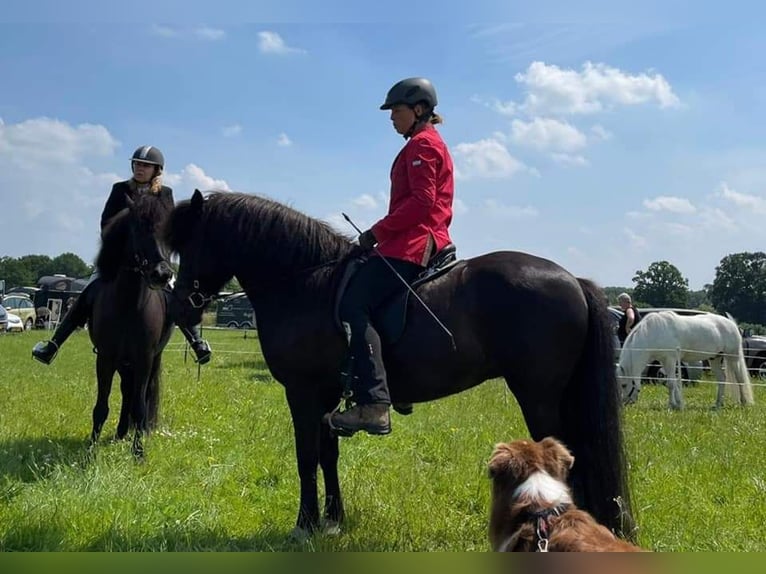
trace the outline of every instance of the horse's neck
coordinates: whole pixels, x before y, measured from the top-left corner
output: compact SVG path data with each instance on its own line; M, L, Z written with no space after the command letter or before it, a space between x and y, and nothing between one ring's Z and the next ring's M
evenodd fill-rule
M116 301L118 306L135 309L140 301L149 290L148 285L140 273L127 267L121 268L113 282L113 288L116 294Z

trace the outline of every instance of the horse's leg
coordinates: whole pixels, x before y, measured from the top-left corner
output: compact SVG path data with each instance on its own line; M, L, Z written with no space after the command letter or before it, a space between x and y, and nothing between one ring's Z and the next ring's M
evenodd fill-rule
M669 397L669 408L673 410L683 410L683 399L681 391L681 386L677 371L677 362L675 358L666 358L662 361L666 376L666 383L668 387Z
M141 360L136 360L133 366L132 391L131 398L131 417L135 426L132 448L132 453L137 460L142 461L145 455L143 441L144 436L147 431L147 414L146 395L150 370L151 357L141 357Z
M131 412L132 396L131 392L133 376L133 372L131 367L126 365L121 365L118 370L120 377L121 399L122 397L120 415L115 435L115 440L123 440L126 436L130 426L131 418L130 420Z
M320 429L320 443L319 462L322 470L325 486L324 523L324 530L326 534L339 534L339 528L344 519L345 515L338 476L339 440L338 436L330 431L329 425L321 424ZM322 412L331 412L337 405L338 397L330 394L324 402Z
M299 383L285 383L286 395L293 422L298 471L300 482L300 503L296 525L291 536L300 540L312 534L319 527L319 515L317 487L317 470L319 461L321 418L323 412L315 388Z
M98 386L96 403L93 409L92 416L93 426L90 438L90 446L93 447L97 442L109 413L109 397L115 370L112 361L108 360L102 355L97 355L96 367Z
M724 403L724 397L726 381L726 375L723 370L723 359L720 357L716 357L709 360L710 368L718 382L717 395L716 401L713 407L715 409L719 409L723 407Z
M520 374L517 372L505 377L508 386L518 402L528 429L533 440L538 441L549 436L556 436L561 438L562 423L561 414L563 389L554 392L550 391L557 388L557 381L547 380L545 376L534 377L534 384L518 384Z

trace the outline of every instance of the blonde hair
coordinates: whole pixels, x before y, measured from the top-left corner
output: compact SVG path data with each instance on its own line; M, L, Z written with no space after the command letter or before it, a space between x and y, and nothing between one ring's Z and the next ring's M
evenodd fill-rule
M432 111L432 114L430 120L430 124L435 125L443 123L443 119L440 115L435 112Z
M149 192L156 195L160 193L162 186L162 170L160 167L157 173L150 181L149 186ZM129 183L131 190L135 192L138 188L140 184L132 177L130 178Z
M624 292L618 295L617 300L620 301L625 301L629 303L632 303L631 297L628 293Z

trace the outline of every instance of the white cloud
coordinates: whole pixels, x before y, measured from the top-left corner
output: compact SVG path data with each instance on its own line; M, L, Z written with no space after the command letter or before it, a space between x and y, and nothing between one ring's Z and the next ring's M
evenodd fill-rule
M7 125L0 118L0 155L5 155L10 161L18 166L31 167L52 163L73 164L85 158L96 156L110 156L119 145L104 126L84 123L76 126L55 119L41 117L23 121L19 123Z
M643 202L644 207L652 211L667 211L682 214L687 214L696 212L696 208L688 199L670 196L659 196L652 199L645 199Z
M566 69L536 61L529 65L525 73L517 73L514 79L526 89L526 97L520 108L529 113L576 114L586 114L598 112L619 105L635 105L653 102L663 108L680 106L680 101L665 78L659 73L644 73L632 75L602 63L585 62L581 71Z
M213 41L223 39L226 34L224 30L205 26L192 29L187 29L183 30L164 25L160 25L154 24L149 31L154 35L165 38L179 38L183 36L193 36L200 39Z
M14 199L19 208L0 225L0 243L3 255L18 256L33 253L56 255L68 251L80 254L86 261L94 255L98 245L98 223L101 211L112 184L118 178L112 173L105 173L87 166L86 162L99 162L111 158L119 144L104 126L92 124L72 125L59 120L41 117L8 124L0 120L0 190L15 191L7 198ZM126 155L124 164L127 170L129 163Z
M7 124L0 120L0 190L17 190L6 198L15 199L16 211L0 225L0 246L3 255L16 257L36 252L53 256L65 252L75 252L86 261L92 261L99 246L99 227L100 215L113 183L129 177L129 156L133 149L115 151L119 144L106 127L92 124L74 125L48 118L35 118ZM210 177L198 166L189 163L180 173L167 172L164 179L175 191L176 199L184 199L194 188L230 190L228 182ZM115 163L124 169L123 175L95 166Z
M730 232L738 230L738 225L735 220L719 208L706 207L701 210L700 219L704 229L723 229Z
M293 143L292 141L285 132L279 134L277 141L277 145L281 147L288 147L292 145Z
M189 190L189 196L194 188L202 191L213 190L232 191L226 180L216 179L206 174L202 168L192 163L186 165L180 173L166 173L164 179L169 186L183 190ZM176 200L180 199L177 196Z
M520 206L504 204L492 198L484 200L484 206L488 215L505 219L523 219L536 217L539 213L537 209L531 206Z
M453 149L453 153L456 163L456 177L466 179L474 177L481 178L506 178L526 169L523 163L511 156L504 144L497 140L490 138L471 143L459 143Z
M585 167L589 165L589 161L585 157L581 155L572 155L564 153L554 153L550 156L555 162L561 165L576 167Z
M664 222L662 225L662 229L669 234L684 237L689 237L694 232L694 228L688 225L676 222Z
M194 30L194 34L198 37L207 40L218 40L224 38L226 34L224 30L208 27L201 27Z
M263 53L282 55L293 53L305 53L305 50L288 46L277 32L269 31L262 31L258 33L259 39L259 50Z
M638 234L631 229L626 227L623 231L632 247L640 250L645 249L648 245L647 240L642 236Z
M228 126L224 126L222 129L222 135L227 138L234 137L242 133L243 129L241 125L237 124L233 124Z
M729 187L726 182L721 182L717 195L739 207L748 209L758 213L762 213L766 212L766 199L758 196L738 192Z
M178 31L172 28L167 26L160 25L154 24L151 29L152 34L166 38L170 38L179 36Z
M378 208L378 202L372 195L368 194L364 194L352 200L354 205L361 208L370 210Z
M552 149L567 152L577 151L585 147L587 143L586 136L569 123L549 118L536 117L530 122L514 119L511 124L511 139L516 144L543 150Z
M595 139L604 141L608 140L612 138L612 133L607 130L602 126L598 124L591 126L591 132Z

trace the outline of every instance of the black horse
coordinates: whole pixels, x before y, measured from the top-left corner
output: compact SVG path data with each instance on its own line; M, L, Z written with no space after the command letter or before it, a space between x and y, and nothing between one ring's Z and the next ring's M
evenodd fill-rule
M172 332L172 321L168 320L166 287L172 276L172 269L166 259L162 245L158 242L160 225L169 217L170 209L153 195L147 194L128 201L129 207L118 213L104 230L101 247L96 263L100 273L100 283L95 295L89 325L90 338L97 352L96 368L98 383L97 401L93 411L93 427L90 439L92 446L96 444L109 412L108 402L114 373L119 372L121 382L122 404L115 438L123 439L132 425L135 429L132 450L137 459L144 455L143 436L156 426L160 397L160 376L162 352Z
M630 534L631 517L622 440L619 396L615 377L612 333L603 293L590 281L576 278L553 262L520 252L496 252L459 262L445 274L418 287L418 295L453 333L456 349L434 319L411 297L406 328L398 341L383 348L393 402L426 402L460 392L493 378L504 377L519 403L533 439L554 435L569 446L577 461L571 479L578 503L615 531ZM200 320L202 310L229 278L236 276L254 306L263 355L275 379L284 386L293 422L301 490L297 528L311 531L319 525L317 493L317 465L322 467L326 491L324 519L338 523L345 517L337 473L338 439L322 421L322 416L336 407L343 391L339 375L348 347L333 314L339 276L360 249L328 226L279 203L260 197L236 193L212 193L207 199L196 189L191 199L177 204L166 227L166 242L181 258L172 304L177 322L192 324Z

